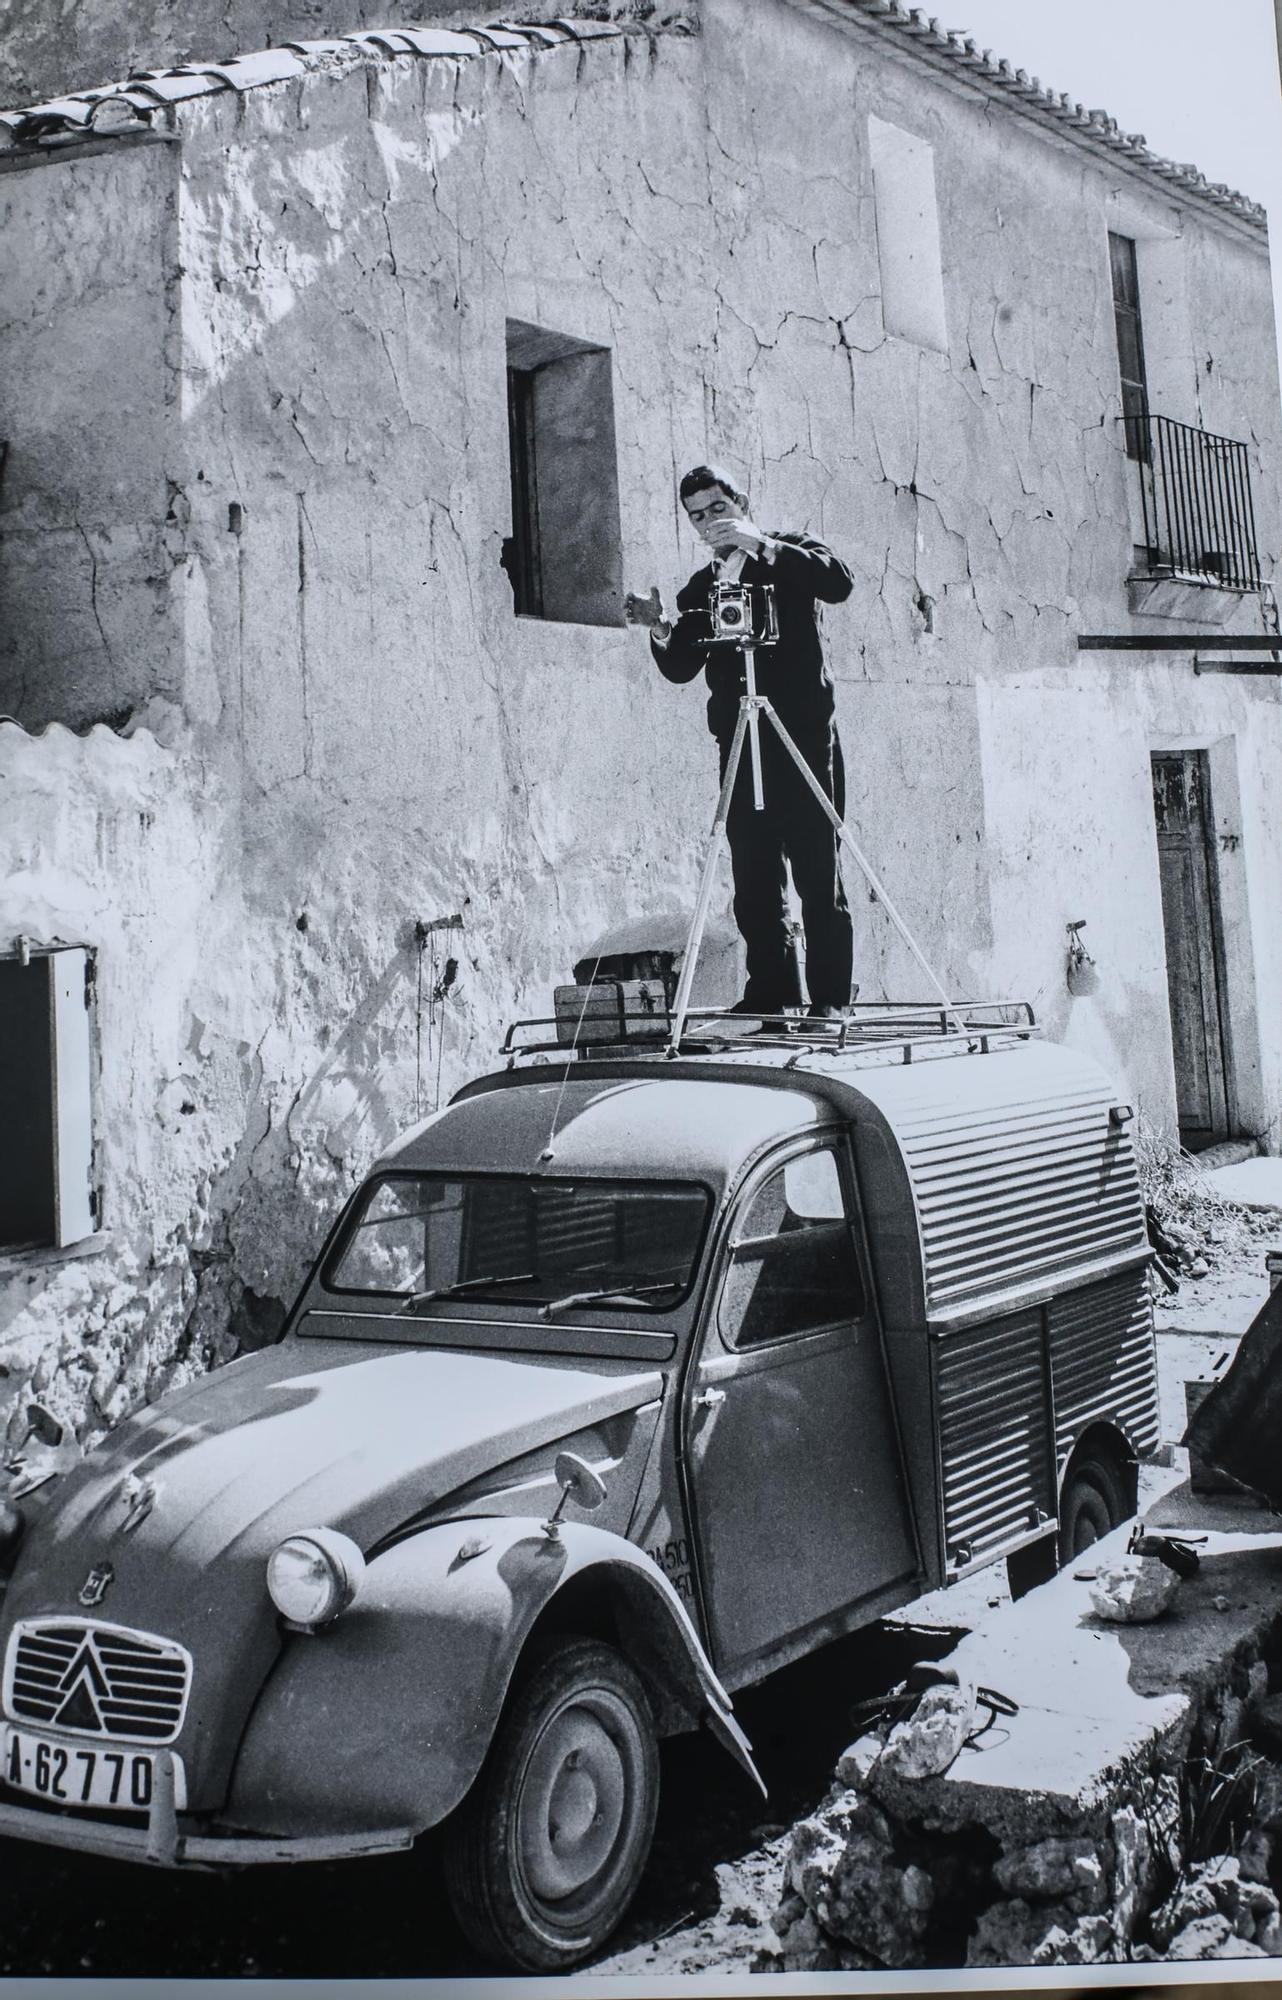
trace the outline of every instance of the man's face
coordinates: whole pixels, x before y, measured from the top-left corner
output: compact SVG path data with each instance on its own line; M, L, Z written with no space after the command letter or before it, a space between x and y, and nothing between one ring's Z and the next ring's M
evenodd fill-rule
M740 518L743 511L742 503L717 484L700 490L686 497L683 504L696 533L707 543L714 544L713 524L719 520Z

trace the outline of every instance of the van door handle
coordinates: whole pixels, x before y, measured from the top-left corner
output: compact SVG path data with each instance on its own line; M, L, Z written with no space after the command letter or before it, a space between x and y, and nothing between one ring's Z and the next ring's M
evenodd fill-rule
M693 1398L693 1405L697 1408L715 1408L724 1402L726 1398L725 1390L715 1387L711 1387L704 1390Z

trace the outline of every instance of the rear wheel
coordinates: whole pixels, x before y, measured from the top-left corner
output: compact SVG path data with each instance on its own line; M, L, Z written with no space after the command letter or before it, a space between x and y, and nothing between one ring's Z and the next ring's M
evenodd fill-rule
M1114 1463L1103 1457L1088 1457L1070 1468L1060 1495L1058 1535L1050 1534L1007 1557L1008 1582L1012 1598L1019 1598L1051 1578L1058 1570L1066 1567L1094 1543L1128 1518L1132 1510L1122 1475Z
M1088 1458L1069 1470L1060 1498L1059 1561L1063 1568L1126 1519L1132 1511L1118 1469L1105 1458Z
M477 1949L505 1966L526 1971L566 1970L598 1949L612 1933L632 1899L650 1849L658 1798L658 1750L645 1686L616 1650L595 1640L559 1634L520 1669L483 1770L449 1827L444 1867L447 1890L460 1926Z

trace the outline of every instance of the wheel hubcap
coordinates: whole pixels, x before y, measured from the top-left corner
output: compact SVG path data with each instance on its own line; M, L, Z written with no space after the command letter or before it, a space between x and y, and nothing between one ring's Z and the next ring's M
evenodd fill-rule
M531 1756L522 1793L519 1834L526 1874L536 1894L550 1901L562 1901L590 1883L608 1861L625 1820L627 1783L624 1761L600 1713L581 1701L551 1717Z

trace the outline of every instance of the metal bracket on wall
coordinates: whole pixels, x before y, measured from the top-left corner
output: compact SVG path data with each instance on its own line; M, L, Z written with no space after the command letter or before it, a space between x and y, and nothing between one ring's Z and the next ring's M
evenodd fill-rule
M1126 633L1078 635L1078 651L1135 651L1189 654L1195 675L1210 672L1261 675L1282 674L1282 634L1241 634L1233 636L1198 635L1194 640L1183 636ZM1205 654L1226 655L1246 653L1258 656L1249 659L1203 658Z
M1132 633L1121 634L1078 634L1077 645L1079 651L1105 650L1202 653L1252 652L1277 654L1282 652L1282 634L1245 634L1218 636L1199 634L1195 636Z
M1257 676L1282 674L1282 658L1271 661L1244 661L1220 659L1204 660L1195 655L1193 662L1194 674L1215 673L1244 674Z

